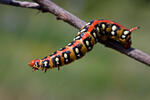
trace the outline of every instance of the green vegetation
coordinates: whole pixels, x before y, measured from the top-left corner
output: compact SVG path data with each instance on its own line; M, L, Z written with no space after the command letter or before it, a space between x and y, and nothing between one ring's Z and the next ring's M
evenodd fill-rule
M71 26L61 21L56 20L55 16L48 13L41 13L37 14L37 10L28 9L9 6L4 5L0 5L0 46L1 44L0 53L0 100L150 100L150 69L149 67L138 62L111 49L105 48L102 44L97 44L91 52L87 53L85 57L70 64L62 67L60 71L56 69L51 70L46 73L40 71L32 72L30 67L28 65L29 61L36 58L41 58L64 46L70 42L74 37L78 31L78 30ZM150 48L149 44L150 40L149 28L150 24L150 2L147 0L89 0L63 0L65 1L57 0L52 0L63 8L69 11L87 22L93 19L109 19L117 22L128 28L136 26L140 26L141 28L135 31L132 36L133 44L132 46L141 50L145 52L150 53Z

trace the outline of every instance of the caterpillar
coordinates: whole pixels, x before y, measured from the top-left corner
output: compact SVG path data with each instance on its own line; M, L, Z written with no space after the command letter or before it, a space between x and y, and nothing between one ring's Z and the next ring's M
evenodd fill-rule
M33 68L33 71L38 70L44 70L46 73L47 69L58 68L59 70L61 65L62 66L70 63L77 59L79 59L83 57L86 53L87 52L91 51L94 45L98 42L103 42L112 41L119 43L123 48L128 49L130 48L131 44L131 32L139 28L137 27L133 27L135 28L128 29L119 24L109 20L93 20L88 23L79 31L75 37L72 42L71 42L66 46L52 53L52 54L41 59L37 59L33 60L29 63L29 66Z

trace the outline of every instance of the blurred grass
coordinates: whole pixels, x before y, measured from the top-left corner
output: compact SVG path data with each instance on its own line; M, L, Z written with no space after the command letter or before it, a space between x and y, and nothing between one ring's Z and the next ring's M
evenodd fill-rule
M34 10L8 6L2 4L0 7L0 46L1 44L0 53L0 63L1 67L0 74L0 99L5 100L30 100L34 99L39 100L43 99L44 100L60 100L78 100L100 100L98 99L107 100L149 100L150 98L150 77L150 70L147 66L133 60L113 50L106 48L100 44L97 44L92 51L88 53L85 57L70 64L62 67L60 71L56 69L51 70L46 73L39 71L33 73L28 65L30 60L36 58L41 58L51 53L61 47L62 47L70 42L78 31L78 30L71 26L61 21L57 21L54 15L48 13L44 13L35 14L39 11ZM90 1L86 0L78 1L72 0L57 0L53 2L55 2L63 8L69 11L87 22L93 19L110 19L119 23L129 28L136 26L140 26L141 28L133 33L133 47L137 48L149 54L150 48L149 44L150 40L149 38L150 36L149 32L150 20L149 21L150 14L150 2L147 0L131 0L133 1L125 0L109 0L111 1L93 0Z

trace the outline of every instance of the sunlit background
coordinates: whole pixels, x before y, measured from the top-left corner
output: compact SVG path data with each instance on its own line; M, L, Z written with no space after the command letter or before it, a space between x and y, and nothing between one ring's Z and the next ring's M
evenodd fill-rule
M58 21L55 16L49 13L40 13L36 10L24 8L15 7L4 5L0 5L0 100L150 100L150 69L149 67L134 60L111 49L107 48L100 44L97 44L91 52L87 53L85 57L70 64L65 66L61 67L61 70L54 69L50 70L46 73L40 71L32 72L30 67L28 65L29 61L36 58L42 58L50 54L54 51L68 44L74 37L78 31L77 29L67 24L62 21ZM150 54L150 33L149 35L150 27L150 0L52 0L57 4L63 8L77 16L83 20L87 22L93 19L109 19L119 23L128 28L140 26L140 29L135 31L132 36L133 45L132 46L145 52Z

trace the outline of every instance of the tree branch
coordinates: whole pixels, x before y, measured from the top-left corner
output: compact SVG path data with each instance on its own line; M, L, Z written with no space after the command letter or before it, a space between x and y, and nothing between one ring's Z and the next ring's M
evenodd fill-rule
M31 8L40 10L40 7L38 3L29 2L25 1L21 1L11 0L0 0L0 3L3 4L14 6L27 8Z
M79 29L85 25L87 23L83 21L77 17L65 10L61 8L54 3L48 0L32 0L36 2L42 7L41 9L43 12L47 11L45 12L49 12L55 15L58 20L62 20L74 26Z
M38 9L42 10L44 12L49 12L55 15L57 19L62 20L66 22L71 25L72 25L78 29L79 29L83 26L84 26L86 22L83 21L77 17L65 10L61 8L54 3L48 0L32 0L38 3L26 2L25 1L25 6L24 4L23 6L21 1L14 1L16 2L17 2L17 6L22 7ZM120 52L136 60L149 66L150 66L150 56L147 54L137 49L133 48L131 48L127 50L123 48L123 47L116 43L109 42L107 43L101 43L108 47ZM0 0L0 3L16 6L16 5L11 2L15 2L11 0ZM12 3L5 3L9 1Z

